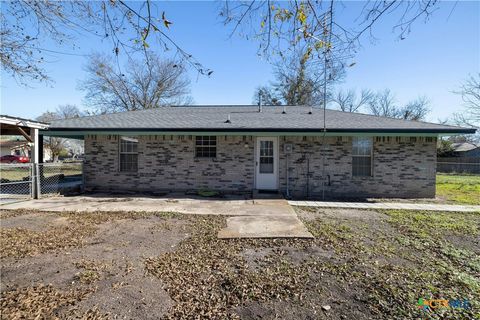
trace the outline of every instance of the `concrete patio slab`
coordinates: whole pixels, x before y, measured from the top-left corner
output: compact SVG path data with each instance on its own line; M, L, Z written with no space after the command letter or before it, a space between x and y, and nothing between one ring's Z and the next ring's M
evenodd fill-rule
M289 204L293 206L307 206L323 208L341 208L364 209L378 209L413 210L438 211L459 212L480 212L480 205L458 205L436 204L408 203L397 203L393 202L375 203L351 202L323 202L301 201L288 201Z
M235 216L227 219L227 227L219 232L219 238L251 238L291 237L308 238L313 237L297 217L295 212L285 199L245 199L241 197L230 197L213 199L207 198L178 196L158 197L134 197L110 195L94 195L90 196L55 197L33 200L1 205L0 209L19 209L45 211L93 212L100 211L173 212L188 214L197 214Z
M0 209L29 209L43 211L65 211L82 212L107 211L168 212L176 212L188 214L237 215L247 216L256 215L254 216L263 215L269 216L296 215L285 199L254 200L237 197L214 199L175 196L169 197L137 197L111 196L86 196L56 197L33 200L1 205Z
M294 215L290 216L240 216L232 217L227 219L227 227L219 231L218 238L224 239L239 238L314 238L312 234L308 231L302 222Z

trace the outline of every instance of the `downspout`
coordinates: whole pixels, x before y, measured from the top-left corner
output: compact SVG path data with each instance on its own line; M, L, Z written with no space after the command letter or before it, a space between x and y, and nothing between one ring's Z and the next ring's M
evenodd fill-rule
M307 163L307 198L310 198L309 181L310 172L309 163L309 156L306 157Z
M289 155L290 154L286 153L286 195L288 199L290 198L289 187Z

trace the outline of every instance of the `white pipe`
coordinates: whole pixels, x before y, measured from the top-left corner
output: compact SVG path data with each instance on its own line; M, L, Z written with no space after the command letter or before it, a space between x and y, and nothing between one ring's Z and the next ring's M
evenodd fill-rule
M286 153L286 171L287 169L286 176L286 180L287 178L286 185L286 194L287 198L290 198L289 187L289 163L288 158L289 160L289 155L290 154Z

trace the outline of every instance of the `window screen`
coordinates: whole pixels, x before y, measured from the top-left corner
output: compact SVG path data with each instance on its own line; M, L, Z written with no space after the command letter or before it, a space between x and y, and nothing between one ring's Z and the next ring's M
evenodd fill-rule
M373 143L372 138L368 137L353 137L352 154L352 176L363 176L365 177L372 176L372 159Z
M216 136L196 136L195 143L195 156L198 157L211 158L215 158L216 156L216 147L217 141Z
M120 171L125 172L134 172L138 171L138 139L131 137L120 137Z

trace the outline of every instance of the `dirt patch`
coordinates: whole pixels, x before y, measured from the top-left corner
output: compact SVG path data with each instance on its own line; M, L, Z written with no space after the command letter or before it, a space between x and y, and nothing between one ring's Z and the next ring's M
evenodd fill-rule
M320 247L310 246L299 248L286 246L282 246L277 248L274 247L246 248L241 254L251 269L256 270L261 269L262 262L271 255L275 255L280 256L287 260L294 265L299 265L306 262L311 259L314 258L325 261L329 261L333 263L338 263L339 261L337 256L333 250L326 250Z
M58 214L50 213L35 212L35 213L20 214L12 216L7 219L2 219L1 224L1 228L14 228L18 227L36 231L44 230L52 226L63 226L68 223L68 219L65 217L58 216Z
M311 292L301 301L280 301L258 302L249 302L240 306L236 310L242 319L330 319L370 319L375 318L368 308L368 304L366 298L367 294L358 286L340 281L333 275L323 273L314 276L318 285L318 289L312 288Z
M41 317L79 317L90 316L90 319L99 319L107 314L111 318L127 318L158 319L172 306L172 302L159 279L145 274L144 259L173 250L179 242L188 236L188 219L179 219L171 215L147 215L130 219L124 214L103 215L96 216L86 215L80 224L83 228L87 222L90 233L77 245L59 245L60 240L75 242L73 232L59 238L59 232L55 222L66 218L69 223L69 227L78 226L78 216L51 214L50 224L43 225L47 231L40 232L17 228L1 228L4 233L22 234L23 239L30 239L27 244L38 239L38 234L43 234L42 240L51 235L51 247L40 246L40 250L29 250L27 255L22 252L2 259L2 294L5 298L1 303L6 305L4 315L14 315L24 309L28 318L37 315L33 309L25 308L21 304L15 307L10 299L19 299L28 305L30 297L24 293L29 292L42 301L38 295L55 293L51 300L45 301L50 307L42 310ZM8 245L11 251L18 250L18 246ZM15 225L21 225L20 221L26 222L29 220L18 220ZM72 296L71 292L80 292L78 296Z
M446 240L454 246L463 249L469 250L476 253L476 254L480 255L480 237L474 237L467 235L460 234L456 234L450 233L452 234L445 234L444 237Z

